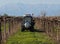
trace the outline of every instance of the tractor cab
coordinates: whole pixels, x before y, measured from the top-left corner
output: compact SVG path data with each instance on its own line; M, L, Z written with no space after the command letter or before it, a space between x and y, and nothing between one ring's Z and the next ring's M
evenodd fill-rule
M23 19L21 27L22 27L21 31L28 30L33 31L34 29L34 25L35 23L33 18L30 14L25 16L24 15Z

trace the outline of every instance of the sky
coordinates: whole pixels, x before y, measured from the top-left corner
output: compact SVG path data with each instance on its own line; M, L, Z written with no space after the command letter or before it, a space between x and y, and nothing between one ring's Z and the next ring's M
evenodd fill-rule
M2 14L7 13L8 15L17 16L21 16L25 14L32 14L33 13L37 16L41 15L41 12L46 12L47 17L48 16L51 16L60 15L60 0L0 0L0 15L4 15Z

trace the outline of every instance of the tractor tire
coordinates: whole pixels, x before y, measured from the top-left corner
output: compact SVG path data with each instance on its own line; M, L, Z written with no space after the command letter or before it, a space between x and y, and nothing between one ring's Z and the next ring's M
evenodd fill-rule
M30 31L33 32L34 32L34 27L30 28Z
M26 30L23 28L22 27L21 32L24 32Z

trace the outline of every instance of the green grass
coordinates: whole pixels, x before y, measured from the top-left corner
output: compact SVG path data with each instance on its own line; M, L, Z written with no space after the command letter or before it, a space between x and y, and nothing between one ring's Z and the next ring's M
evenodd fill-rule
M41 33L37 32L22 32L18 31L17 33L9 37L6 44L55 44L53 40L49 37L47 37L49 36L45 34L40 32Z

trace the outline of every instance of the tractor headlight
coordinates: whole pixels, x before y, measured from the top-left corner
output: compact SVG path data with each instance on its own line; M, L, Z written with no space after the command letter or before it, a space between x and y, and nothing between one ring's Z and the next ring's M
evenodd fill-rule
M31 27L30 26L30 23L28 22L27 22L23 25L27 28Z

